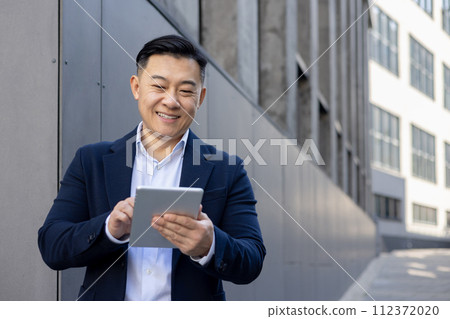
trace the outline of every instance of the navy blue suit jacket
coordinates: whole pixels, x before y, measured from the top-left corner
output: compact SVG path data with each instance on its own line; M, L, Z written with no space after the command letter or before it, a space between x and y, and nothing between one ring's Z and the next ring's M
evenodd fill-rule
M114 142L103 142L82 147L77 152L64 177L57 197L38 235L38 243L43 259L49 267L55 270L61 270L73 267L87 267L83 284L80 289L81 300L123 300L125 295L127 267L127 253L120 257L128 248L128 244L114 244L106 236L104 231L106 219L114 207L116 203L130 196L132 169L127 163L127 148L132 151L132 158L128 162L134 163L136 129L122 138ZM171 300L226 300L222 285L222 279L239 284L250 283L258 276L262 268L265 251L255 209L255 201L252 189L241 159L232 157L224 152L221 160L210 156L217 153L216 149L209 145L194 148L194 140L201 141L190 131L186 146L180 182L180 187L199 187L204 189L203 210L213 222L215 230L215 254L211 261L204 268L176 249L173 250Z

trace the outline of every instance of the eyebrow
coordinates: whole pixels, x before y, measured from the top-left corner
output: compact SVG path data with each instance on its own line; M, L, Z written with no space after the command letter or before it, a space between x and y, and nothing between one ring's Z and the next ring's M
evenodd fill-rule
M168 79L160 75L151 75L151 77L153 80L157 80L168 81ZM184 80L180 83L190 85L194 87L197 87L197 85L195 81L189 80Z

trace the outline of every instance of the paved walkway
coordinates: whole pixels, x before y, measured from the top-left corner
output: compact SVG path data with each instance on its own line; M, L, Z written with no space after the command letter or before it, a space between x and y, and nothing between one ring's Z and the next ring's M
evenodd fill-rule
M360 287L355 284L345 293L341 300L372 300L371 296L377 301L388 301L392 300L407 301L413 301L420 300L427 301L450 300L450 249L412 249L410 250L399 250L388 253L384 253L372 261L357 281L370 295L367 295Z

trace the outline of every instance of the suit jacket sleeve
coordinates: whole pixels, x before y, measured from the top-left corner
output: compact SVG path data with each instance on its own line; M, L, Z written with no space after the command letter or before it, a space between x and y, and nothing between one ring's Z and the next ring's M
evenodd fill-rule
M104 232L104 223L110 211L99 212L89 206L88 199L86 177L86 172L83 167L83 147L77 152L64 177L57 197L43 225L38 232L38 243L43 259L48 266L56 271L72 267L79 267L88 266L104 257L121 248L122 245L111 243Z
M220 279L230 281L237 284L247 284L257 278L261 271L266 251L264 246L255 208L256 202L251 185L246 172L242 164L242 160L239 159L234 172L232 180L228 189L227 199L220 223L214 227L216 244L214 256L210 263L206 266L205 271L214 276Z

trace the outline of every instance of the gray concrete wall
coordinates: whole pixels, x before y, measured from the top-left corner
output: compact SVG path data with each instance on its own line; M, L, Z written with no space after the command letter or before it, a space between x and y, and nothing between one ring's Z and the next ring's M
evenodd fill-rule
M232 77L236 80L239 80L237 67L238 61L238 49L237 10L237 0L230 0L226 1L220 0L201 0L201 33L200 42L205 49L217 62L219 66L225 70Z
M162 8L164 8L174 21L176 21L180 28L187 34L199 42L200 30L200 0L155 0L160 4Z
M36 1L14 0L6 0L1 2L0 19L0 126L2 130L0 137L0 165L2 169L0 184L0 200L2 204L0 230L0 300L56 300L57 274L49 269L42 261L37 245L37 231L42 224L57 193L58 171L58 56L59 49L58 30L58 2L51 0Z
M261 22L259 25L259 41L260 71L259 84L260 88L259 95L259 102L263 109L269 109L267 113L272 117L279 126L285 129L287 128L286 117L287 108L286 101L287 95L280 96L287 88L292 83L287 83L286 73L286 2L274 0L259 0L259 19ZM275 101L277 103L272 105Z

